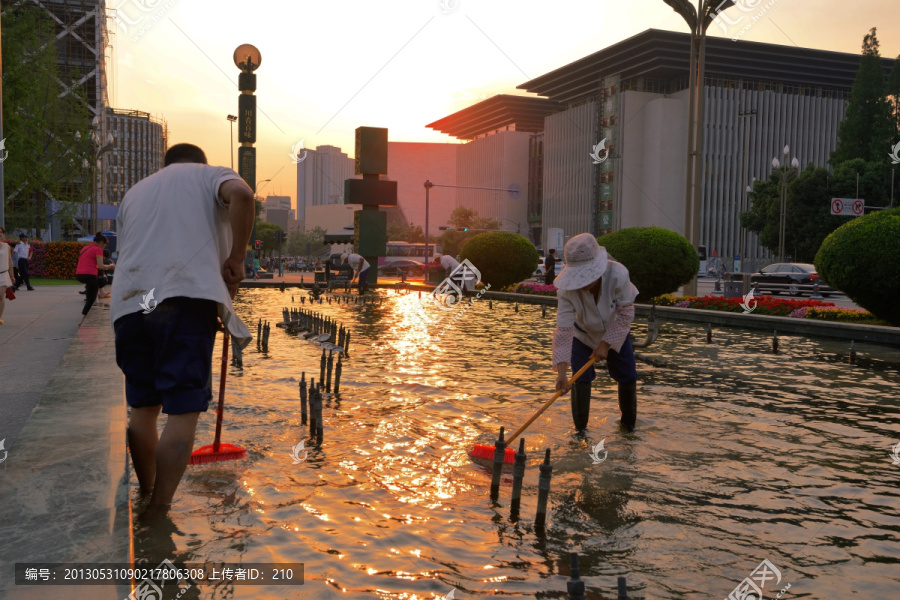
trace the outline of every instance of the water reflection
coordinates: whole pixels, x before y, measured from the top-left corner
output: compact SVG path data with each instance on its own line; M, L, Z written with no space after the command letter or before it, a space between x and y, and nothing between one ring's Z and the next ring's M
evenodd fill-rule
M538 307L477 301L447 330L427 326L418 316L418 294L393 295L381 305L325 304L312 307L351 327L353 338L341 381L341 399L326 398L324 444L299 465L292 464L290 449L309 434L300 421L297 387L301 370L318 379L320 348L273 328L268 357L247 348L243 371L231 368L224 439L248 447L248 460L190 470L173 511L172 553L200 560L306 563L306 584L300 588L200 589L202 598L437 598L456 588L456 597L563 597L570 550L582 553L581 573L594 597L614 597L616 575L628 574L630 598L724 597L766 556L780 567L797 597L836 597L865 589L867 597L889 597L898 583L897 467L891 465L889 447L900 439L900 352L860 343L858 364L846 364L847 344L781 336L781 354L772 355L770 337L749 331L716 331L713 345L706 345L704 328L664 322L659 343L642 352L650 363L639 363L638 431L633 435L619 433L614 382L600 378L596 384L587 436L574 436L565 398L552 407L525 432L528 462L519 521L509 520L509 481L505 481L496 507L488 499L489 475L465 455L471 445L493 439L499 426L518 427L548 396L554 382L548 359L554 311L542 318ZM237 307L247 321L279 321L290 294L250 289L240 294ZM537 465L549 446L554 466L550 513L544 536L532 530L537 492ZM603 438L609 457L600 465L591 464L590 449ZM212 439L214 413L203 418L197 440Z

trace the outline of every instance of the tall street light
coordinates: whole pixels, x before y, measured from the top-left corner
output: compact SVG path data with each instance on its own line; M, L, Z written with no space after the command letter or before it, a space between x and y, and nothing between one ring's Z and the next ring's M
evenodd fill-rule
M720 12L734 6L733 0L698 0L696 10L689 0L662 0L667 4L685 20L691 32L691 46L690 55L688 141L686 183L686 197L685 236L689 239L696 250L699 245L700 213L700 164L699 160L702 150L703 104L702 90L704 86L706 30ZM684 294L694 296L697 292L697 280L695 275L684 287Z
M795 156L790 162L791 168L787 167L790 150L788 145L784 145L783 156L784 168L781 163L776 157L772 159L773 172L778 176L781 183L781 197L779 231L779 262L785 262L785 237L786 215L786 196L788 183L796 177L799 171L800 164L798 159Z
M757 110L739 110L738 115L744 122L743 134L744 142L744 152L742 170L742 181L746 181L748 176L749 142L749 119L757 114ZM740 246L739 254L740 260L740 270L736 265L735 271L743 272L746 230L739 224ZM739 215L748 209L747 204L748 195L744 194L741 200L740 205ZM748 193L753 190L748 186L746 189Z
M231 128L230 145L231 143L231 165L232 171L234 168L234 152L233 143L234 139L233 134L233 128L234 122L236 122L238 118L236 115L232 115L228 114L226 118L230 122Z

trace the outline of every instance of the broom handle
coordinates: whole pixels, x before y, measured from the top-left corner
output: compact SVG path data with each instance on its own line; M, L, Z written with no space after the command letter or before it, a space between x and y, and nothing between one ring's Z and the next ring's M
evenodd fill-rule
M563 394L565 387L557 392L518 429L506 440L507 446L528 427L548 408ZM578 378L582 376L590 367L594 365L594 360L589 360L580 370L573 375L571 379L567 382L566 387L572 386Z
M225 386L226 382L229 335L227 331L223 331L223 341L222 364L221 370L219 392L216 428L213 450L215 452L219 452L220 446L220 440L222 427L224 407Z

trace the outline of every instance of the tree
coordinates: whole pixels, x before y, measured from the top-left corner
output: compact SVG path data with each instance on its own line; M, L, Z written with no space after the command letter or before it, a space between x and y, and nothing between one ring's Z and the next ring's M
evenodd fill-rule
M677 233L661 227L631 227L601 236L598 241L608 252L611 258L622 264L628 269L631 281L638 288L639 294L638 299L644 301L660 295L675 292L679 287L692 279L699 270L699 257L689 240Z
M498 221L487 217L480 217L476 211L461 206L454 209L448 220L448 225L458 228L465 228L479 230L496 230L500 229L500 225Z
M404 241L410 243L419 243L424 242L424 232L421 226L416 226L410 223L407 227L394 223L388 223L387 228L388 241Z
M856 180L859 173L859 197L864 199L867 206L888 206L890 190L890 169L885 162L868 162L857 159L839 164L832 174L825 168L808 165L788 186L785 231L785 252L796 262L812 262L822 242L827 235L846 222L847 217L830 215L831 198L856 198ZM740 215L741 225L758 236L760 244L774 253L778 253L781 202L780 179L773 173L769 179L755 181L751 196L751 209Z
M85 202L93 192L92 178L95 174L96 151L91 135L90 112L81 99L87 97L86 90L76 87L64 96L60 94L55 38L56 33L54 21L40 9L29 3L3 9L2 29L4 62L3 83L3 116L7 156L4 164L7 222L8 228L30 230L35 236L46 224L48 201L52 199L77 203ZM56 215L69 222L74 206Z
M892 116L890 104L887 97L886 80L879 53L879 43L876 36L876 28L872 28L864 38L860 63L851 91L844 120L839 124L838 135L839 141L830 158L830 164L835 167L842 162L858 158L871 162L882 161L898 132L897 125Z
M894 120L894 127L900 133L900 54L895 61L888 79L887 88L891 112ZM899 138L896 142L900 142Z
M297 231L291 232L288 239L287 250L287 254L291 256L304 256L314 253L322 247L326 230L320 227L315 227L305 232Z
M280 232L284 235L284 230L278 225L271 223L261 221L256 224L256 239L261 240L261 254L271 256L274 251L277 251L280 245L276 243L276 232ZM255 240L251 242L256 243Z
M886 320L894 325L900 326L900 280L897 276L897 266L900 262L900 246L897 242L900 237L900 207L890 210L880 211L857 218L853 218L830 234L825 240L815 258L816 270L825 282L842 291L852 300L879 318Z
M467 259L480 271L482 280L496 290L515 284L528 278L535 272L539 259L538 251L528 239L514 233L497 231L477 234L466 242L460 253L461 259Z

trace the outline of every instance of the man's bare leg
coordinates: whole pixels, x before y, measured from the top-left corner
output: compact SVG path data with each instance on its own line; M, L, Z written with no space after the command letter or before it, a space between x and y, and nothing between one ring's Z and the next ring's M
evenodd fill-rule
M141 489L141 493L146 495L152 492L156 475L156 454L158 442L157 419L162 406L150 406L152 407L131 408L127 431L129 446L133 464Z
M149 510L155 512L166 509L171 503L189 461L193 446L196 427L200 412L188 413L168 416L166 425L159 439L159 443L156 452L156 478L150 503Z

